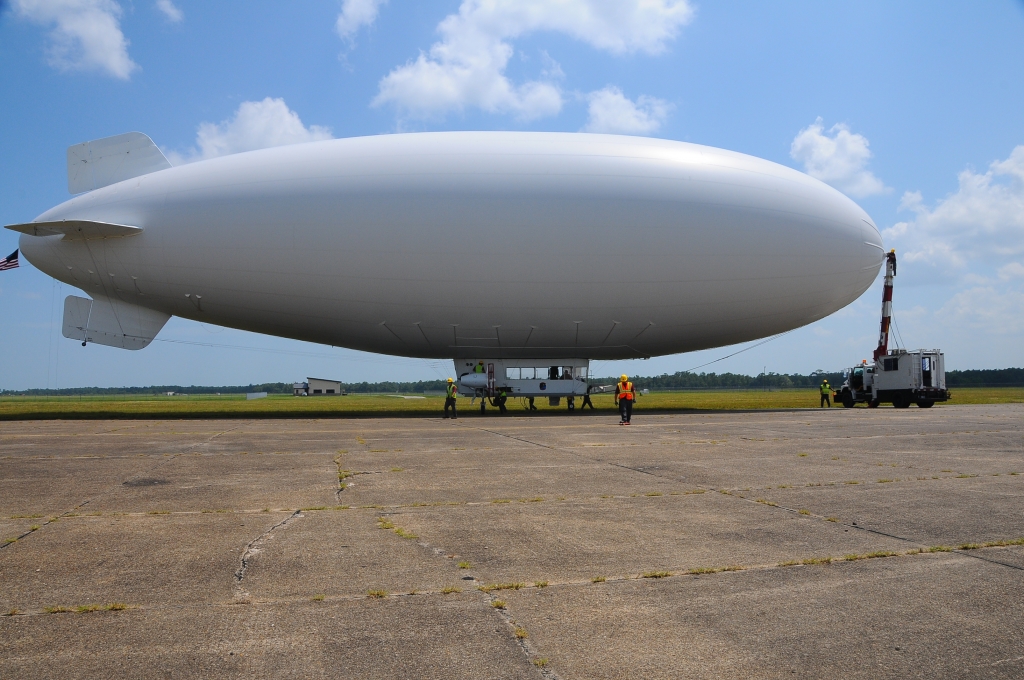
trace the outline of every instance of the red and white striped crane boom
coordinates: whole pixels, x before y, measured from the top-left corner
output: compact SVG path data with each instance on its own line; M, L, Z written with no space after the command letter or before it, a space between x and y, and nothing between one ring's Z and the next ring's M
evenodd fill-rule
M874 351L873 358L876 362L881 357L885 356L887 352L892 309L893 280L896 273L896 256L894 248L886 256L886 272L884 281L880 332L878 346Z

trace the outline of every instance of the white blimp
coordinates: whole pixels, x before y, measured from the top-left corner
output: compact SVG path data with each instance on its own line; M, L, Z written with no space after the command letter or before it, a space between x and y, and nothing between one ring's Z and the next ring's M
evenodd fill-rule
M27 260L51 276L88 294L65 300L63 334L70 338L128 349L145 348L172 315L233 328L389 355L453 359L465 393L570 398L587 392L589 361L648 357L711 348L771 336L821 319L857 299L873 282L885 257L878 228L859 206L835 189L798 171L748 155L677 141L608 135L504 132L452 132L391 135L331 140L259 150L173 167L147 136L133 132L68 148L69 191L80 194L26 224L7 226L22 233L20 247Z

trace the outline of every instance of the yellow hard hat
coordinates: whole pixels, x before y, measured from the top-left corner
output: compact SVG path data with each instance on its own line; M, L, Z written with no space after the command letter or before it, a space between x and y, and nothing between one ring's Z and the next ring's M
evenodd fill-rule
M453 378L449 377L447 379L448 384L454 382Z
M622 374L621 377L621 381L626 381L628 380L628 376L626 374Z

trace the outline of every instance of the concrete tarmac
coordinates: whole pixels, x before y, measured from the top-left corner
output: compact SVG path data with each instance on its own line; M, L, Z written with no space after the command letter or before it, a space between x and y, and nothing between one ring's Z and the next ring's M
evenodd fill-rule
M5 422L0 428L0 651L0 678L178 677L523 678L742 678L911 677L1016 678L1024 676L1024 487L1024 405L696 413L644 415L641 403L629 428L610 415L465 415L456 421L416 419Z

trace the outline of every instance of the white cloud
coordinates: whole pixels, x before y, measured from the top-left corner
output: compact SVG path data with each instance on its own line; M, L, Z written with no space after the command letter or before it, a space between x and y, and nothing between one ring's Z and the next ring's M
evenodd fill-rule
M48 61L52 66L61 70L99 70L120 79L128 79L138 65L133 62L127 52L128 42L121 31L119 20L122 11L120 5L112 0L14 0L13 6L19 16L39 24L52 26L48 51Z
M967 169L958 174L958 190L939 202L934 208L927 208L920 192L905 192L899 208L915 213L914 219L898 223L883 232L883 237L901 245L906 252L905 260L947 268L961 268L972 262L993 267L1024 255L1024 145L1016 147L1005 161L994 161L984 174ZM1020 270L1021 265L1013 261L1000 269L1000 275L1005 278Z
M349 39L362 27L372 25L376 19L381 5L385 4L388 0L344 0L341 11L336 22L336 30L341 37Z
M172 152L166 154L173 165L263 148L328 139L333 138L329 128L315 125L305 127L297 113L289 109L283 99L268 97L261 101L247 101L240 104L233 117L218 124L206 122L199 124L195 147L184 155Z
M157 0L155 4L158 10L163 13L168 20L173 23L178 23L182 21L184 17L183 12L170 0Z
M872 155L869 149L869 142L863 135L851 133L848 126L840 123L825 132L820 116L814 123L799 132L792 142L790 154L793 159L803 164L807 174L825 182L854 197L864 197L891 191L866 167Z
M652 133L659 129L669 112L671 105L663 100L646 96L640 96L635 103L626 97L618 87L609 86L600 90L594 91L587 96L589 104L589 116L584 130L590 132L633 134L641 135Z
M1012 262L998 269L999 278L1003 280L1024 279L1024 264L1017 262Z
M1001 335L1006 336L1019 335L1024 332L1024 292L1017 290L1000 290L990 287L976 287L957 293L936 312L935 317L943 324L962 329L973 329L980 332L979 336Z
M463 0L458 13L447 16L438 26L442 39L415 60L396 68L381 80L374 105L392 104L407 115L429 117L474 107L490 113L510 113L522 119L532 119L557 113L562 107L562 90L553 82L558 76L548 64L541 78L515 85L506 77L505 71L514 50L509 41L533 32L550 31L566 34L599 49L616 54L639 52L654 54L662 52L684 24L691 20L694 12L687 0Z

